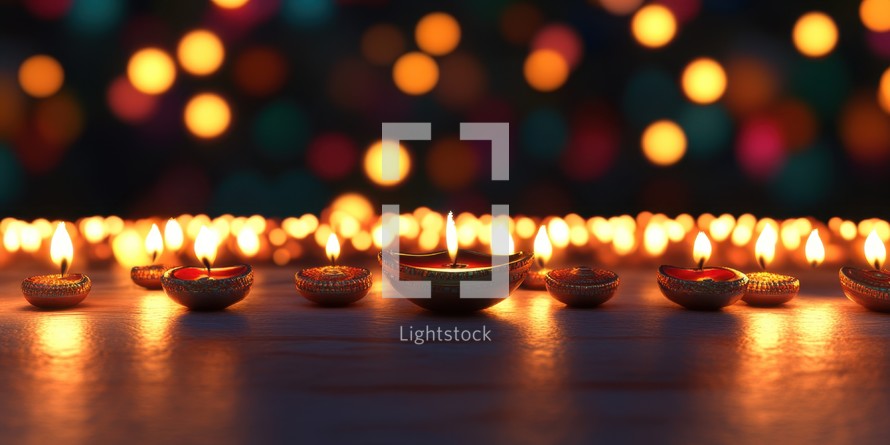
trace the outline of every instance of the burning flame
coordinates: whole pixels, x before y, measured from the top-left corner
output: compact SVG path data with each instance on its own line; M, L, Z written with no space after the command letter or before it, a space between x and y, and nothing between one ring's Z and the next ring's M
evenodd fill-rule
M760 265L764 269L772 262L775 256L775 249L778 239L778 235L772 224L766 224L760 234L755 245L755 257Z
M252 227L244 227L238 234L237 239L237 243L242 253L248 257L254 257L258 252L260 248L260 241L258 236Z
M818 232L818 229L813 229L808 238L805 247L806 258L808 263L815 267L819 265L824 261L825 255L825 249Z
M204 225L202 225L194 243L194 250L197 257L205 266L209 270L216 258L219 241L218 241L216 232Z
M456 264L457 260L456 261L458 250L458 238L452 212L449 212L447 217L446 228L446 245L449 256L452 262Z
M179 223L174 218L170 218L165 226L165 231L164 235L166 246L170 251L177 252L182 246L184 242L184 238L183 231Z
M544 268L552 256L553 251L551 243L545 226L541 225L534 240L534 257L540 268Z
M57 227L53 235L51 242L51 259L55 264L60 266L61 274L63 277L67 272L73 260L73 246L72 241L68 233L64 222L60 222Z
M334 265L340 254L341 250L340 244L337 237L335 233L331 233L328 238L325 251L326 251L326 255L329 259L332 265Z
M145 240L145 248L151 257L153 263L163 251L163 241L157 224L153 224Z
M886 249L883 243L879 237L876 230L872 230L866 239L864 247L866 259L869 264L874 266L875 269L880 270L886 258Z
M694 260L700 269L703 267L710 257L712 252L712 247L709 239L703 231L700 231L696 237L694 244L693 253Z

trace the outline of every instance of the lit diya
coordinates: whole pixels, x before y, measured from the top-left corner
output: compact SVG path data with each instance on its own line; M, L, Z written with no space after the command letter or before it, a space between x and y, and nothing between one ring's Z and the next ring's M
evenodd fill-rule
M526 289L543 290L546 288L545 277L548 271L545 266L549 261L553 252L552 245L547 232L545 226L541 224L534 241L534 259L538 266L538 271L529 271L527 277L523 281L521 286Z
M613 272L605 269L583 267L578 267L554 270L547 273L545 277L546 287L551 296L570 307L593 307L601 305L612 298L619 285L619 276Z
M136 266L131 269L131 278L134 283L144 288L152 290L157 290L162 289L161 278L166 268L163 264L152 264L147 266ZM145 245L146 251L151 255L151 263L154 263L163 250L163 240L161 236L159 228L156 224L152 224L152 226L145 241Z
M192 310L221 310L244 299L248 294L254 279L251 267L247 265L213 268L212 264L216 258L219 241L215 232L203 225L194 243L195 254L205 267L191 267L181 266L166 270L161 279L162 286L166 294L176 302Z
M384 275L400 295L416 305L432 311L446 313L469 313L493 306L507 298L520 284L526 276L533 258L531 254L519 252L506 255L506 262L501 264L493 264L493 255L472 251L458 249L457 234L452 214L449 213L446 228L446 242L447 250L422 254L411 254L396 252L382 252L378 255ZM493 272L498 273L506 271L509 278L507 289L494 290L492 294L461 295L461 283L468 281L492 281ZM426 281L431 283L431 295L414 295L411 289L398 285L399 281ZM393 255L394 261L384 261L384 255Z
M39 308L54 309L72 307L78 304L86 298L91 289L91 281L88 276L81 274L72 274L68 272L73 260L73 245L64 222L60 222L57 227L52 238L50 251L52 261L60 267L60 274L42 275L29 277L22 282L21 288L26 301Z
M752 306L765 307L781 305L791 300L798 294L800 285L799 280L795 277L773 273L766 271L767 267L773 260L775 256L775 247L778 240L778 234L772 224L767 223L755 243L755 257L763 270L747 274L749 282L742 300Z
M883 269L882 266L886 258L886 248L874 229L868 236L865 242L864 248L866 259L873 269L862 269L846 266L841 268L839 272L840 283L847 298L870 310L881 312L890 312L890 271Z
M295 285L300 294L308 300L322 306L335 307L348 305L358 301L365 297L373 284L369 269L339 265L335 264L340 254L340 244L335 234L331 233L326 244L326 254L330 261L329 266L311 268L298 271L295 275Z
M663 294L670 300L688 309L697 310L717 310L735 303L743 296L749 280L746 275L734 269L726 267L703 267L711 254L711 245L709 240L703 232L699 232L694 243L693 255L698 267L694 268L686 268L663 265L659 267L657 274L657 282Z

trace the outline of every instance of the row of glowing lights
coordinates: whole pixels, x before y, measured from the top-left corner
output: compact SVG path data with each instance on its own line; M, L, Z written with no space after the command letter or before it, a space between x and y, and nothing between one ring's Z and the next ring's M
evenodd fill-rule
M188 242L198 238L203 229L211 233L216 247L226 247L234 254L247 259L262 257L282 266L302 255L301 240L312 239L319 249L328 244L332 235L347 241L358 253L381 249L395 240L383 238L382 222L380 216L354 215L342 210L334 210L326 223L311 214L278 220L268 220L262 216L238 217L227 215L212 219L205 215L183 215L163 223L163 229L149 220L127 221L115 216L85 218L70 226L79 246L110 246L109 256L113 255L119 264L128 267L150 263L165 250L180 254ZM869 219L858 222L833 217L827 224L828 231L819 234L819 227L807 218L788 219L780 222L769 218L758 219L748 213L737 218L728 214L717 216L706 214L696 218L684 213L675 218L644 212L636 218L629 215L585 219L576 214L539 220L523 216L508 218L511 253L516 245L535 238L534 250L540 254L545 252L541 237L543 233L547 250L591 246L595 243L610 247L618 256L627 256L639 250L653 258L663 255L671 243L680 243L699 230L718 243L729 242L738 247L748 246L759 232L758 243L780 244L789 252L799 249L807 237L807 252L815 242L823 249L823 242L831 243L833 236L850 243L858 237L875 239L881 243L890 241L890 222L878 219ZM448 218L427 208L419 208L416 212L399 215L399 237L403 248L429 252L440 247L447 232ZM8 253L22 252L36 255L53 234L58 222L41 219L29 222L8 218L0 221L3 248ZM460 247L491 246L492 216L461 213L454 220L455 239Z

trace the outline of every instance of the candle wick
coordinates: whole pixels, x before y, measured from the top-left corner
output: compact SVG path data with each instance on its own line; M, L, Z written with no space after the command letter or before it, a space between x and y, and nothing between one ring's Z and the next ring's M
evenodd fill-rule
M765 271L766 269L765 259L762 255L758 257L758 262L762 269L763 270Z
M880 265L880 263L878 259L876 259L874 263L874 268L879 271L881 270Z
M211 265L209 260L206 256L202 258L202 263L203 263L207 271L208 278L210 278L212 274L211 271Z
M69 266L68 262L66 258L62 258L60 265L60 278L64 278L69 268Z
M817 266L817 263L815 260L811 262L811 266L814 270Z
M334 255L330 255L329 258L332 267L336 265L336 257Z
M699 259L698 264L698 270L702 270L704 265L705 261L704 257L703 257Z
M152 258L151 262L154 263L156 261L158 254L158 253L156 250L152 252Z

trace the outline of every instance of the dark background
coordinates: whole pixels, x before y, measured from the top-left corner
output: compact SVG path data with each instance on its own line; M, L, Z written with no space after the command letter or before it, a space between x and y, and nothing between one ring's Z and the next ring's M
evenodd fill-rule
M72 0L57 17L40 17L42 1L0 1L0 213L20 217L76 217L93 214L140 216L208 212L278 216L319 211L338 193L357 190L375 202L485 212L490 202L509 204L514 213L605 215L638 211L755 213L759 216L887 217L890 120L875 102L878 79L889 64L888 38L864 29L858 14L859 2L693 0L664 2L695 9L668 47L644 50L629 33L629 17L610 14L593 1L535 2L492 1L452 2L302 0L316 12L306 15L289 1L253 0L240 10L223 12L209 2ZM178 70L175 85L158 98L154 114L140 122L125 122L108 106L108 86L125 73L129 56L141 47L158 46L173 53L182 34L199 26L215 31L226 45L226 61L210 77L198 78ZM416 51L412 29L424 14L437 10L451 13L461 24L462 38L455 52L438 58L441 80L431 93L417 97L401 93L391 79L391 66L375 65L362 56L362 39L372 25L390 23L404 33L404 52ZM521 72L535 32L548 24L563 24L574 30L583 45L583 56L564 86L551 94L532 90ZM408 180L390 189L377 186L365 176L361 161L367 147L380 137L381 121L430 121L433 126L433 142L406 142L414 160ZM455 141L461 121L505 121L511 124L511 182L490 184L487 148ZM192 95L206 90L222 94L233 108L233 123L221 137L206 142L190 135L182 122L182 107ZM687 62L703 55L721 61L729 76L728 91L718 103L702 107L688 102L678 83ZM640 133L650 122L663 117L679 122L688 136L690 149L678 164L668 167L651 166L640 151ZM825 58L808 59L796 51L789 35L798 16L816 8L831 15L841 32L837 48ZM39 52L54 56L66 70L63 90L48 99L31 99L19 89L15 74L24 59ZM782 159L774 173L765 176L739 163L743 130L760 122L782 134ZM283 58L284 84L260 94L246 92L236 74L239 57L261 46ZM64 97L69 111L40 117L40 103ZM55 125L70 129L63 143L48 143L41 132ZM470 172L455 184L435 179L464 167ZM431 162L431 153L452 153L462 163ZM336 152L318 139L333 134L340 145ZM525 20L508 19L517 7L530 12ZM760 101L750 100L749 91L770 90ZM752 64L767 75L749 76ZM462 86L474 89L451 101Z

